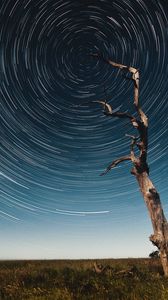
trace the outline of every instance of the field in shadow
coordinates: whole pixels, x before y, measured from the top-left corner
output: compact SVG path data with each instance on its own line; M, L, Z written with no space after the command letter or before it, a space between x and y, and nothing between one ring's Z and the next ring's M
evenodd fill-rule
M104 260L48 260L42 261L0 261L0 299L21 300L27 299L30 300L89 300L93 299L98 300L168 300L168 279L163 277L162 269L158 259L108 259ZM95 262L100 271L98 274L95 269Z

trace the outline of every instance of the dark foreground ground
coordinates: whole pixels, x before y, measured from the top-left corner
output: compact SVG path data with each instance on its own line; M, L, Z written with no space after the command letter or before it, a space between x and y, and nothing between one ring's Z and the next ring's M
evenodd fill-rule
M36 261L0 261L0 299L22 300L26 299L31 300L77 300L75 299L83 300L90 299L99 300L168 300L168 279L163 277L162 270L158 259L110 259L108 260L97 260L97 265L105 269L100 273L96 273L94 265L95 260L80 260L74 261L70 260Z

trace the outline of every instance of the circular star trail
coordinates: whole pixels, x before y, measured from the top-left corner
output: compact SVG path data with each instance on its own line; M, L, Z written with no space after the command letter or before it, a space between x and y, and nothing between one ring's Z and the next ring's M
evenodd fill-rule
M0 216L6 218L21 219L24 211L35 213L54 213L80 216L111 213L117 222L120 218L120 214L128 207L129 214L124 218L130 218L139 206L135 195L139 192L134 177L129 174L130 164L126 163L113 170L105 177L98 176L112 160L129 153L129 140L125 137L125 133L133 133L129 121L107 118L102 114L102 107L92 101L106 98L114 109L133 112L133 84L124 78L121 72L91 57L90 53L101 53L105 57L122 64L134 66L140 69L140 100L143 108L149 117L149 161L152 180L164 195L168 195L166 177L168 173L167 160L167 147L168 137L167 126L168 100L167 81L168 67L167 63L168 25L166 1L121 0L79 1L3 0L1 5L0 54L1 78L1 150L0 187L1 185Z

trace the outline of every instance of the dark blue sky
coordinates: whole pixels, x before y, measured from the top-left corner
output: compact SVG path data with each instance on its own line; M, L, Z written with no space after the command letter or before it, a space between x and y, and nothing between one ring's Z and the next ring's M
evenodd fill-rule
M168 183L167 179L168 169L168 117L168 92L167 88L168 62L167 46L168 42L168 6L165 1L158 0L70 1L35 0L15 1L3 0L0 10L1 14L0 40L1 100L0 129L1 137L0 160L0 221L1 245L0 258L67 258L147 256L153 248L148 239L152 231L147 211L135 179L130 173L131 163L124 163L103 177L98 176L112 160L129 153L129 140L125 135L134 132L127 120L109 119L102 112L102 107L92 101L106 98L114 109L133 112L133 84L122 77L123 73L93 58L88 54L101 52L103 56L119 63L134 66L140 69L140 100L143 108L149 117L149 161L151 178L158 189L166 213L168 213Z

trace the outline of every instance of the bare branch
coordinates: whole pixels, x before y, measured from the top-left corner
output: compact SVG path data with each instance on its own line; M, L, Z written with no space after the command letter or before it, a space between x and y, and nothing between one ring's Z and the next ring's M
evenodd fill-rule
M124 135L127 137L133 138L132 139L137 141L140 137L141 136L137 136L126 134Z
M112 112L112 108L111 105L110 105L105 101L107 100L103 101L105 100L99 100L95 101L92 101L92 102L101 104L102 106L103 104L104 113L109 115L110 114L111 116Z
M148 119L147 117L141 108L139 102L139 70L131 66L128 66L114 62L108 59L105 59L101 53L97 54L89 54L93 57L100 59L116 68L118 68L122 70L126 70L130 72L132 75L133 76L129 79L132 80L134 83L134 103L136 110L137 111L140 118L141 122L143 122L146 127L148 127Z
M134 128L137 128L135 129L139 128L139 122L135 117L130 114L126 112L115 112L108 114L110 113L104 112L105 115L108 116L122 118L128 118L132 124Z
M120 163L124 161L126 161L131 160L131 156L129 155L127 156L125 156L115 160L108 166L104 172L99 175L102 176L108 173L111 169L115 167Z
M133 116L126 112L112 112L107 109L103 113L107 116L122 118L128 118L130 121L133 127L138 130L140 137L140 142L135 144L135 140L133 145L137 144L138 148L139 148L140 152L139 158L143 166L148 169L146 161L147 157L148 139L148 119L147 117L141 108L139 102L139 70L133 67L124 65L122 64L116 63L108 59L102 58L104 57L100 54L91 54L91 56L96 57L94 58L100 59L116 68L118 68L122 70L127 71L131 73L131 77L130 80L132 80L134 84L134 102L135 108L139 116L140 120L138 120ZM132 159L135 163L135 157L133 154L133 148L131 148L131 153Z
M133 135L131 135L125 134L125 136L129 137L133 140L131 140L130 148L130 152L131 160L134 165L138 165L137 164L139 161L139 159L135 156L134 149L135 144L139 149L139 143L137 143L137 140L141 137L137 136L137 137Z
M127 71L131 73L131 76L130 80L132 80L134 84L134 102L135 108L139 116L140 120L140 121L128 113L117 112L110 114L106 111L105 110L105 115L113 117L124 118L129 118L134 128L138 130L140 137L140 143L136 143L140 151L140 154L139 159L140 159L143 166L148 169L146 161L147 157L148 139L148 119L147 117L140 106L139 99L139 70L133 67L124 65L122 64L116 63L108 59L104 59L102 55L100 54L93 54L92 56L98 59L100 59L116 68L118 68L122 70ZM135 156L133 154L133 149L131 150L132 160L136 161L135 160Z
M117 111L119 112L114 112L110 115L113 117L124 118L129 118L130 120L134 120L132 119L136 120L136 118L135 118L130 114L126 112L121 112Z

